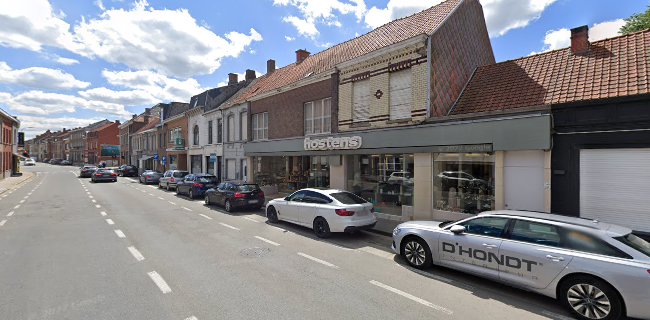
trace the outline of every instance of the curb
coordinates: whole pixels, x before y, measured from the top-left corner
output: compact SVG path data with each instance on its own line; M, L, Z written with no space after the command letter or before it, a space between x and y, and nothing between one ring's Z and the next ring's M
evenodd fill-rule
M16 189L19 186L26 183L33 178L33 177L37 175L33 173L30 176L23 180L0 192L0 195L5 193L9 191L10 190Z

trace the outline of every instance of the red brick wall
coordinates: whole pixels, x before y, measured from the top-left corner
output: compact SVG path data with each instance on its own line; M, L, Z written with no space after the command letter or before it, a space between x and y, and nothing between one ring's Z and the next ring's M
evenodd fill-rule
M97 155L100 161L114 159L111 157L101 157L101 144L112 145L120 145L119 138L119 124L114 122L107 127L103 127L101 130L97 131ZM116 157L115 160L119 160Z
M301 87L256 101L251 102L250 109L250 115L263 112L269 112L269 124L268 133L269 139L276 139L304 136L304 103L307 102L325 98L332 97L332 102L338 101L338 97L333 97L332 85L334 80L328 79L322 81ZM337 118L334 117L336 106L333 102L331 106L332 112L332 119L334 124ZM335 132L335 127L333 124L332 131ZM253 125L249 125L250 130Z

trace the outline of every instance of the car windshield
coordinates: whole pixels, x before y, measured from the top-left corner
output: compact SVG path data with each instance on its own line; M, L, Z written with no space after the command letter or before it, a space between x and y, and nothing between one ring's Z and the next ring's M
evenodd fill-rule
M352 193L348 192L337 192L339 193L334 193L330 194L331 197L344 204L362 204L367 203L367 201Z
M256 184L246 184L238 186L238 190L244 192L258 191L260 189L258 185Z
M199 182L208 183L216 183L217 181L217 180L216 176L199 176L198 179Z
M621 242L650 257L650 243L639 237L631 233L625 236L614 238Z
M173 173L173 177L177 178L181 178L187 175L188 173L189 172L185 172L179 171L180 172L175 172Z

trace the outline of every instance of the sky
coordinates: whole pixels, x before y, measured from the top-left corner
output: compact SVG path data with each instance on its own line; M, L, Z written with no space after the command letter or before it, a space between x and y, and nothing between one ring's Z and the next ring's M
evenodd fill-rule
M275 59L278 68L294 62L296 49L306 49L312 54L365 33L392 20L420 11L441 2L437 0L182 0L0 0L0 107L21 120L21 126L28 139L43 131L79 127L103 119L123 121L157 103L175 101L188 102L191 96L226 83L229 73L238 73L241 80L246 69L256 70L258 77L265 72L267 59ZM513 59L569 46L570 28L588 24L592 41L616 36L624 18L646 9L650 0L480 0L497 62Z

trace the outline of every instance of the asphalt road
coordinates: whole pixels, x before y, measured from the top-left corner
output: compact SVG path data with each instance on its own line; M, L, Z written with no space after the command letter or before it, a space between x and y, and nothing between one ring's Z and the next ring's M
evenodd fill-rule
M130 178L119 178L117 183L90 183L89 179L77 178L77 168L40 164L22 170L38 173L17 189L0 195L0 319L11 319L291 319L568 319L568 314L553 300L444 268L421 271L410 269L403 260L390 251L391 238L375 234L337 235L327 240L318 239L307 229L284 223L269 225L261 212L246 211L229 214L219 209L149 186L145 186Z

